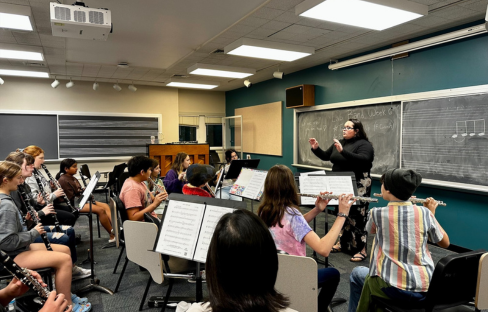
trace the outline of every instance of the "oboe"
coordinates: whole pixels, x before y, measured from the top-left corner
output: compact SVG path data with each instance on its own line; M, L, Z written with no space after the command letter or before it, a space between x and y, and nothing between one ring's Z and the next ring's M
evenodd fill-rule
M41 166L48 176L49 180L54 184L57 189L62 189L62 188L58 181L52 176L47 168L43 163ZM76 215L77 214L79 213L77 209L73 207L66 194L64 194L63 197L66 203L72 211L72 213Z
M3 250L0 250L0 260L2 264L3 264L5 268L10 274L18 279L24 284L30 288L37 292L37 294L41 297L42 305L48 297L50 292L46 287L42 286L34 276L27 269L19 267Z
M36 181L38 185L40 194L44 199L47 205L49 202L49 200L47 195L44 189L41 179L39 175L40 174L38 170L36 169L34 169L33 174ZM58 232L62 232L62 230L58 219L56 215L57 214L51 214L52 218L54 219L55 227Z
M407 201L409 201L413 203L420 203L422 204L426 202L428 200L414 197L410 197ZM441 206L447 206L445 205L447 204L442 201L435 201ZM378 197L382 197L382 194L376 193L374 193L374 196Z
M298 193L299 196L306 197L312 197L314 198L319 197L322 199L339 199L341 195L331 194L320 195L306 194ZM378 199L367 197L358 196L354 196L350 199L356 201L357 200L365 202L378 202Z
M23 201L33 220L35 224L37 224L41 223L39 219L35 210L30 203L27 195L24 190L21 189L23 188L18 188L18 190L21 195ZM40 235L48 251L53 251L53 250L47 237L46 233L44 233Z

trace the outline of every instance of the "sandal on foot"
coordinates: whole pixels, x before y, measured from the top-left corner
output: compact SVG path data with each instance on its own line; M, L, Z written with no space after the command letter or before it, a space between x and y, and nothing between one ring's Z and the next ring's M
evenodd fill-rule
M86 304L88 301L88 299L84 297L83 298L79 297L75 294L71 294L71 297L73 304Z
M367 255L366 255L361 252L359 252L350 259L351 262L360 262L364 261L367 257Z
M73 306L72 311L75 312L89 312L91 309L92 308L91 303L79 304L73 302Z
M341 252L341 247L336 245L334 246L333 246L330 252L331 253L337 253Z

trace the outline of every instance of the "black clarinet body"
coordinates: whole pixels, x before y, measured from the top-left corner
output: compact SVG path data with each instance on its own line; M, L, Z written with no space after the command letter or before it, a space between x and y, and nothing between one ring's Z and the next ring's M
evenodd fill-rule
M34 208L30 204L29 199L26 193L20 188L18 190L21 195L23 201L32 218L36 225L41 223ZM47 233L44 233L40 235L48 251L53 251L53 250L46 234Z
M15 263L13 259L2 250L0 250L0 260L2 264L3 264L5 268L10 274L18 279L24 284L35 291L41 298L43 304L48 297L50 292L47 288L42 286L34 276L26 269L19 266Z
M49 180L55 185L57 189L62 189L62 188L58 181L52 176L47 168L43 163L41 166L48 176ZM64 194L63 197L66 203L72 211L73 214L78 215L79 213L79 211L75 208L72 205L66 194Z
M37 169L34 169L33 175L38 185L40 193L44 199L47 205L49 201L47 194L44 190L42 182L40 176L39 177L40 173ZM52 214L53 220L54 218L55 227L58 232L62 232L62 230L58 219L57 218L56 214Z

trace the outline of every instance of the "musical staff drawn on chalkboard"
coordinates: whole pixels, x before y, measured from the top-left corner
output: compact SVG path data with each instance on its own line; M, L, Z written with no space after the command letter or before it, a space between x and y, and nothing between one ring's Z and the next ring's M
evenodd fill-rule
M464 142L464 137L468 136L468 135L472 137L476 135L480 136L484 136L485 134L485 120L483 119L477 119L479 120L474 120L456 121L456 133L452 135L452 138L458 138L459 134L463 137L462 143L463 140ZM468 133L468 127L473 130L473 131ZM477 129L477 125L478 123L479 127ZM472 123L472 128L470 127L471 125Z

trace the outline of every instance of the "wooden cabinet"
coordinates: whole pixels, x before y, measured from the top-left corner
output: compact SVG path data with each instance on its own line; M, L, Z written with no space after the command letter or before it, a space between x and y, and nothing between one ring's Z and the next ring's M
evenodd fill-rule
M147 147L147 157L158 160L161 168L161 176L165 176L167 172L171 169L172 164L178 153L183 152L189 155L192 164L196 163L201 164L209 164L209 157L210 149L209 144L149 144Z

